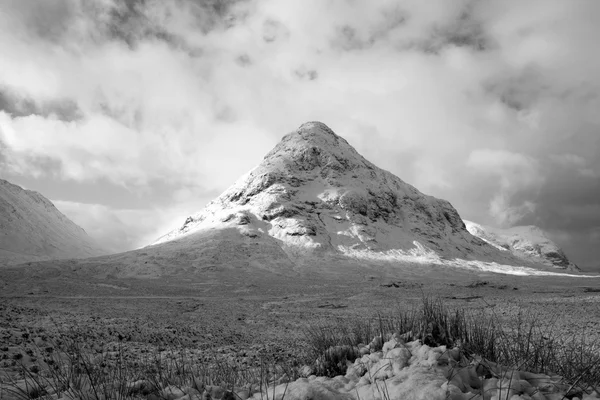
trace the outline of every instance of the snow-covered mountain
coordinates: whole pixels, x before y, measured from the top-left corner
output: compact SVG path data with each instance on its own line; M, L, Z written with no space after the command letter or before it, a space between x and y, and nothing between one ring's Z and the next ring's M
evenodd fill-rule
M24 189L7 181L0 179L0 266L42 260L91 257L106 254L86 233L83 229L75 224L64 215L47 199L37 192Z
M346 141L321 122L308 122L284 137L276 147L266 155L262 162L199 212L187 218L181 227L159 238L153 245L158 245L185 240L189 242L196 236L227 230L237 231L240 238L251 238L259 243L263 239L271 245L275 242L292 260L329 254L373 261L400 261L439 264L456 264L456 260L467 260L515 265L521 261L509 253L501 251L469 233L458 213L450 203L424 194L391 173L381 169L365 159Z
M483 226L473 222L464 220L464 222L468 230L471 234L480 238L500 250L510 252L518 257L528 261L537 262L553 267L575 271L580 270L577 266L569 260L561 248L547 237L544 231L535 226L520 226L504 229Z

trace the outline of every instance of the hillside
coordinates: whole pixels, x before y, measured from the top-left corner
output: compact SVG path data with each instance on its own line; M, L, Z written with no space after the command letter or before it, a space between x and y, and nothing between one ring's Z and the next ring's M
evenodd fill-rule
M480 225L470 221L465 221L467 229L472 235L480 238L498 249L502 251L509 251L514 255L527 261L536 262L552 267L574 271L580 270L576 265L569 260L563 250L555 243L551 241L543 230L535 226L517 226L505 229L496 228Z
M71 258L83 258L106 254L86 233L83 229L71 221L63 214L47 199L37 192L24 189L5 180L0 180L0 265L8 265L34 261Z

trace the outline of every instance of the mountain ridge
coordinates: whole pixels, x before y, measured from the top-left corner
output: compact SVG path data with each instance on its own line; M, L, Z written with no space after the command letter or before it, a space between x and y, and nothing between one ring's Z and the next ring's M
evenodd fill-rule
M8 181L0 179L0 264L9 265L27 262L54 259L94 257L107 253L87 235L84 229L77 225L57 209L52 202L38 192L24 189Z
M489 227L465 220L464 221L468 231L473 235L478 237L502 251L509 251L513 254L522 259L542 263L552 267L574 271L581 270L578 266L570 261L562 249L555 243L550 240L542 229L534 225L520 226L516 226L502 229Z

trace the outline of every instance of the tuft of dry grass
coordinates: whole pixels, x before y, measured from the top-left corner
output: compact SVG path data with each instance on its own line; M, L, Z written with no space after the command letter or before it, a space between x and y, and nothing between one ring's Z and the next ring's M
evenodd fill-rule
M348 362L353 362L362 347L374 337L381 337L380 343L395 333L400 335L407 341L418 340L431 347L444 345L450 348L456 347L470 359L484 359L498 364L517 368L531 372L562 376L564 380L576 386L588 388L600 388L600 342L588 342L584 330L578 335L558 336L552 328L538 320L535 315L520 312L515 320L505 323L495 314L483 311L471 311L463 309L448 309L442 299L424 295L421 304L408 311L400 311L386 318L380 315L370 320L338 321L335 326L312 327L305 332L311 349L316 371L329 377L345 373Z
M153 352L142 354L125 346L121 340L98 352L87 348L84 343L62 336L52 347L53 351L44 356L43 368L33 371L25 365L21 365L20 376L0 385L0 398L27 400L32 399L47 400L61 398L92 400L118 400L148 398L163 399L174 398L173 393L188 393L200 398L212 398L217 393L219 398L238 399L245 393L244 398L256 392L262 392L275 383L292 380L298 377L294 370L286 363L275 363L265 358L258 366L242 367L215 354L200 353L181 346L155 347ZM45 349L35 349L41 352Z

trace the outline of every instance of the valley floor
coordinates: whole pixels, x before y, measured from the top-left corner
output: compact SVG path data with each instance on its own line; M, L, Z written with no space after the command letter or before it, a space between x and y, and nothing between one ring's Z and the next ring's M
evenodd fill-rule
M35 357L25 354L19 359L15 354L24 347L43 347L65 335L90 347L99 349L119 343L141 349L175 346L220 354L237 363L248 365L266 356L275 360L294 359L301 363L306 360L306 328L317 326L351 325L355 322L391 318L398 309L406 310L420 304L423 296L440 297L449 308L463 308L492 313L507 323L513 323L522 314L533 314L542 326L562 335L584 335L592 339L600 337L600 279L521 277L487 274L483 276L465 275L457 279L437 280L412 276L406 279L372 275L359 280L345 282L307 277L293 279L281 277L271 281L232 280L225 284L205 283L190 284L179 280L105 280L94 283L94 290L74 290L74 282L64 284L62 293L58 283L46 282L26 292L0 297L0 369L5 376L16 374L24 362L36 363Z

